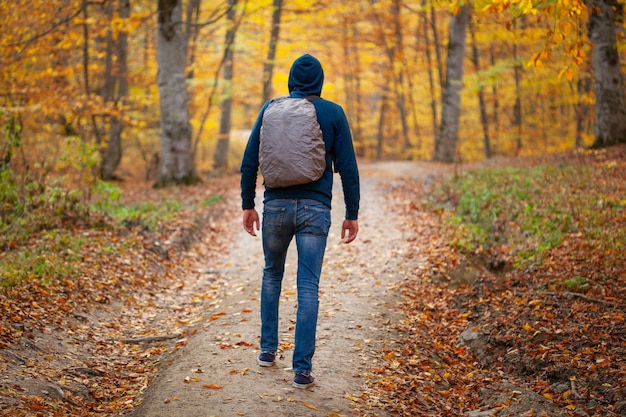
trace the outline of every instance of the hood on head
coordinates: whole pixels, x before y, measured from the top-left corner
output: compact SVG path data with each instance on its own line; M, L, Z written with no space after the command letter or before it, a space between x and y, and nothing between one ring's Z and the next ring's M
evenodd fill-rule
M316 95L321 96L321 94L324 78L324 74L321 63L314 57L308 54L305 54L296 59L293 63L290 70L288 84L289 91L293 97L305 97L311 95Z

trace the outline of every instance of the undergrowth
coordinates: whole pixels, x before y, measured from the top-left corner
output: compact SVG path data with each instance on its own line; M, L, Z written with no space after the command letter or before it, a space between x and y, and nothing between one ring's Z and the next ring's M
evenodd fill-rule
M81 250L87 243L80 230L104 228L122 230L137 229L155 232L162 229L169 223L198 208L206 208L221 200L220 196L180 199L173 192L170 198L165 190L155 198L140 198L133 202L122 201L123 189L117 184L94 180L87 188L78 188L63 184L58 178L48 179L41 177L19 175L6 168L0 174L0 250L0 288L12 287L32 280L45 285L54 280L76 277L80 274ZM117 250L115 245L109 247L111 251Z
M464 173L444 180L433 192L428 206L444 215L446 232L450 238L451 245L466 254L477 255L490 262L492 266L502 265L493 259L505 259L509 265L518 268L534 263L542 263L542 254L574 237L583 239L592 251L602 253L607 263L622 262L626 247L626 196L624 183L626 167L619 161L604 161L599 163L587 164L564 162L558 164L515 167L483 168Z

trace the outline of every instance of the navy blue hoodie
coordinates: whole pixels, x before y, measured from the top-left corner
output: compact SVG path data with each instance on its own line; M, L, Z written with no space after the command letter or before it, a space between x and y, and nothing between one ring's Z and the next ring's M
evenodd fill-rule
M312 101L316 109L317 118L321 128L326 148L326 170L319 180L306 184L280 188L265 187L264 202L274 199L314 199L331 207L333 179L333 166L340 175L343 189L347 219L356 220L358 216L360 195L359 174L348 121L342 107L330 101L321 98ZM291 97L302 98L312 95L321 96L324 74L320 62L313 56L306 54L294 60L289 75L288 86ZM261 109L251 133L244 154L241 166L241 193L243 210L255 208L255 193L259 162L258 158L261 126L263 114L269 103L268 101Z

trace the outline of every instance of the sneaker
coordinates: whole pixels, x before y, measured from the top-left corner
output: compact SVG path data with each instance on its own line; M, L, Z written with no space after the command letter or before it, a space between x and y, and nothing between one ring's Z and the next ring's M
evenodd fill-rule
M276 357L276 353L274 352L263 352L258 356L257 361L259 365L264 367L268 367L273 365Z
M312 375L308 374L300 373L296 373L293 381L292 386L296 388L302 388L300 389L308 388L314 385L314 378Z

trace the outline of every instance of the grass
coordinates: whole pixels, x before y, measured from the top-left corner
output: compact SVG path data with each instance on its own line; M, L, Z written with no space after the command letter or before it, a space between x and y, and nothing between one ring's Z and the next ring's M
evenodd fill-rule
M77 196L78 191L61 187L57 184L33 181L28 183L7 180L0 188L0 199L2 204L0 228L0 247L4 250L0 254L0 288L14 287L32 281L45 285L60 279L72 279L80 275L82 253L86 243L79 231L96 227L117 228L121 230L137 228L153 231L161 230L171 223L196 214L188 214L200 208L207 208L222 200L222 196L212 195L206 197L196 196L193 192L179 193L168 190L137 198L130 202L122 202L123 192L119 185L97 181L89 192L93 199L87 203ZM123 243L109 244L101 241L100 250L110 254L118 251Z
M53 281L76 275L80 272L76 262L80 260L80 250L85 240L66 231L53 230L43 234L41 243L35 246L7 252L0 259L0 287L13 287L29 281L37 281L45 286Z
M624 193L624 167L611 162L591 165L568 163L522 167L491 168L474 170L445 180L433 193L429 202L429 207L444 213L446 230L454 247L467 254L482 254L505 253L510 255L515 266L520 267L531 262L540 262L545 252L561 244L571 236L582 236L591 249L618 258L626 251L626 235L624 221L626 214L626 197Z
M92 206L95 211L113 220L115 224L130 227L141 227L153 231L157 230L159 226L175 218L183 212L190 212L195 210L199 207L207 208L222 200L222 196L212 195L200 200L192 198L181 199L176 196L168 197L166 192L161 193L159 198L146 199L142 201L130 202L125 204L121 202L123 192L120 187L115 184L101 182L96 189L96 197Z

